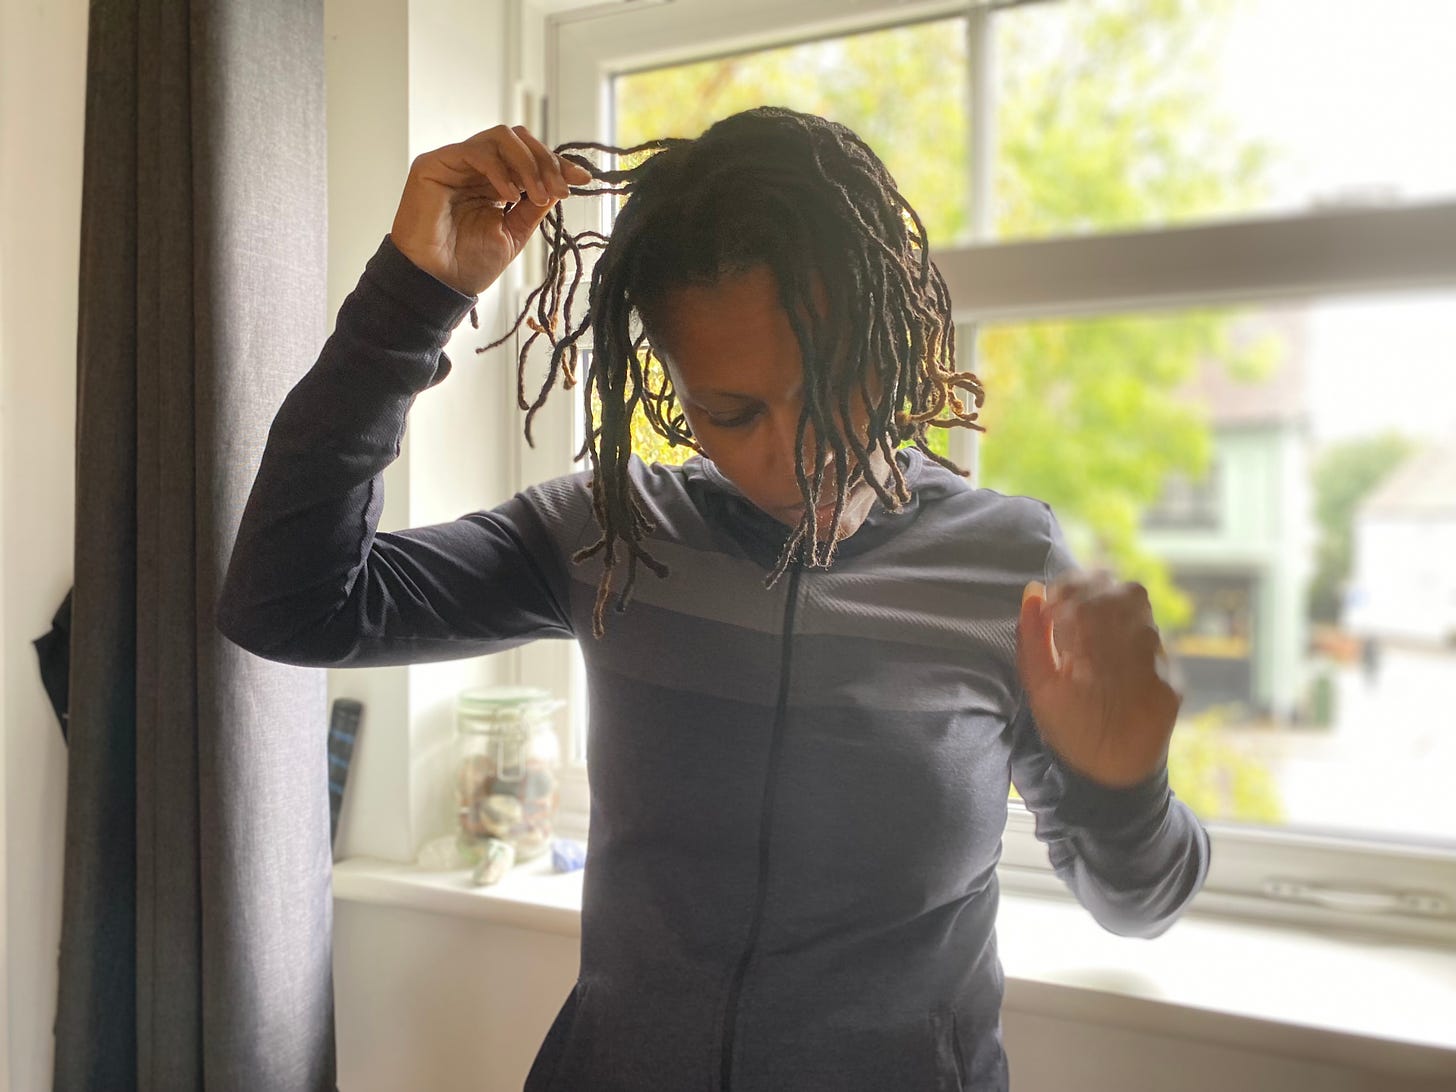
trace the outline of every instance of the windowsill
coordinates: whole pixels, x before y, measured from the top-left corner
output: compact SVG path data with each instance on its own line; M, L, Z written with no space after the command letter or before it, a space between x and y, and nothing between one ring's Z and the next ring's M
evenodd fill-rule
M501 883L483 888L472 885L470 870L430 871L412 865L357 857L335 863L333 874L334 899L414 909L485 920L491 923L568 936L579 936L583 871L555 873L549 852L533 860L516 865Z
M1330 935L1190 914L1154 942L1122 938L1103 931L1074 901L1002 891L997 942L1006 974L1006 1009L1216 1043L1371 1071L1430 1076L1456 1075L1456 953L1431 947ZM358 858L339 862L334 869L334 895L341 900L429 911L566 936L579 936L582 872L553 873L549 854L517 866L498 886L473 888L468 872L428 872L409 865Z

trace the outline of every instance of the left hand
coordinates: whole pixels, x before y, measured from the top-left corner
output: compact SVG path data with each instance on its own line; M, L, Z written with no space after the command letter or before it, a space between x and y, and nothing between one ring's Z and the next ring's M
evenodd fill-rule
M1115 582L1109 574L1076 572L1056 580L1048 591L1040 582L1030 582L1024 589L1017 636L1018 669L1041 735L1062 761L1078 773L1110 788L1133 787L1166 765L1168 747L1182 698L1169 681L1168 662L1145 590L1141 585Z

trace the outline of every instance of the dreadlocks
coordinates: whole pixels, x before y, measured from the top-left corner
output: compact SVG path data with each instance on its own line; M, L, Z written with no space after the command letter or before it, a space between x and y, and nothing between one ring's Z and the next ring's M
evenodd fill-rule
M517 393L529 444L532 420L561 375L564 390L576 385L581 338L592 331L591 356L582 393L588 436L575 461L591 452L593 506L602 537L572 556L578 563L602 551L604 566L593 613L593 635L600 639L621 543L626 553L626 579L615 608L624 612L641 563L661 578L670 572L641 545L654 529L628 477L632 421L638 410L667 442L705 454L691 433L665 373L655 389L647 366L651 308L676 286L707 285L762 264L771 268L803 358L805 402L797 433L796 475L806 508L764 584L770 588L795 560L828 568L838 540L821 543L815 516L827 455L832 454L838 486L832 526L837 528L848 488L864 475L888 509L898 512L911 496L892 450L908 439L929 458L962 476L968 473L929 449L928 426L982 428L976 421L985 393L975 373L954 371L955 335L946 285L930 258L925 229L876 154L846 126L812 115L765 105L720 120L695 139L665 138L625 148L589 142L562 143L554 151L593 173L595 186L569 188L572 194L628 195L609 237L593 230L568 234L558 204L539 225L547 244L546 274L507 333L478 352L500 345L525 324L532 332L519 351ZM526 400L525 363L533 342L544 335L552 349L546 380L532 403ZM851 421L850 399L856 387L869 413L867 441L832 424L835 402L843 421ZM591 273L588 313L574 323L572 310L588 251L602 250ZM601 169L580 152L588 150L642 158L628 169ZM884 453L892 473L884 483L867 474L873 447ZM827 317L811 305L811 277L817 274L829 300ZM813 480L804 473L804 437L812 421L815 447ZM600 400L601 421L594 421L592 393ZM968 408L957 390L968 392L975 406Z

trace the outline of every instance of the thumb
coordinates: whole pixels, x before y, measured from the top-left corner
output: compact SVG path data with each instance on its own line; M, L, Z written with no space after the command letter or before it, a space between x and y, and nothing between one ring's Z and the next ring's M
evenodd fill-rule
M521 200L513 204L504 216L504 224L512 239L517 254L519 254L543 219L550 213L557 203L557 199L553 197L546 205L539 206L527 197L523 195Z
M1045 612L1045 587L1041 582L1032 581L1025 586L1018 620L1017 641L1017 664L1022 683L1028 694L1034 693L1057 676L1059 666L1052 639L1051 626Z

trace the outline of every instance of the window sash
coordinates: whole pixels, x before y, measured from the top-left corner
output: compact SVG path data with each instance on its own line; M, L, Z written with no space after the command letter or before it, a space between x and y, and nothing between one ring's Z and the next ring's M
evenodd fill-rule
M976 327L985 322L1133 312L1456 286L1456 200L1380 210L1340 210L1091 235L1006 242L978 241L932 250L947 283L970 367ZM541 82L547 105L540 122L548 144L564 138L610 140L610 78L618 73L955 15L968 15L973 94L970 148L984 151L992 144L988 10L1007 5L960 2L895 3L888 0L655 0L544 15L524 0L528 40L541 43ZM1200 909L1299 925L1379 933L1421 941L1456 942L1456 864L1449 849L1405 843L1325 837L1293 831L1208 823L1215 850ZM536 448L521 451L519 487L576 469L562 453L573 450L575 399L552 399L536 417ZM1013 803L1004 838L1002 879L1010 887L1059 891L1026 809ZM560 642L537 642L522 651L522 672L565 693L572 693L576 651ZM986 240L989 223L990 158L982 153L972 177L974 239ZM577 762L563 783L564 825L584 821L588 806L585 768ZM572 229L609 227L586 218L605 211L571 203L563 207ZM974 436L954 429L952 457L975 466ZM574 739L564 739L564 754L575 755ZM1393 906L1382 907L1381 893L1392 893Z
M1377 210L1343 210L1096 235L932 248L932 255L947 282L958 321L1025 320L1236 304L1266 304L1284 300L1456 287L1456 204L1456 200Z

